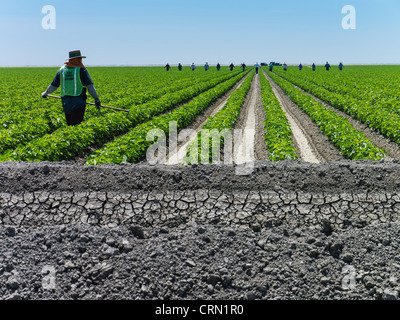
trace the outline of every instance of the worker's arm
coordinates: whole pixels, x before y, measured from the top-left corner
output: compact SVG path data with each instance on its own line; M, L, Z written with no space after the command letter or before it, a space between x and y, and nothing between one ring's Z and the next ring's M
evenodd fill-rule
M52 93L55 92L60 85L60 71L58 71L55 77L52 82L49 86L46 91L42 93L42 97L45 98L47 98L47 95Z
M85 69L81 69L81 81L83 85L87 87L87 89L90 95L94 98L96 107L99 109L100 109L101 104L97 92L95 88L92 80L87 70Z
M49 86L46 91L42 93L42 97L45 98L47 98L47 94L48 95L54 92L59 88L52 85L49 85Z
M93 84L89 85L87 87L89 93L95 100L95 106L96 106L98 110L100 110L101 104L101 103L96 90Z
M89 93L95 100L99 100L99 98L96 90L93 84L89 85L87 85L87 89Z

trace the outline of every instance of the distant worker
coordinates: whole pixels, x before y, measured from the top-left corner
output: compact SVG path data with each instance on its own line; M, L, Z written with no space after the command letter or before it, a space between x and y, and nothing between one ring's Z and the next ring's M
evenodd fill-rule
M170 70L170 65L167 63L165 67L167 72L168 71Z
M218 72L219 71L220 71L221 66L220 65L218 62L216 66Z
M329 63L327 62L326 61L325 67L328 72L330 68L331 67Z
M196 68L194 63L192 63L191 68L193 72L195 69Z
M271 62L269 65L269 71L271 71L272 72L274 64Z
M232 70L233 72L233 70L235 67L233 63L231 63L229 67L231 72Z
M206 62L205 66L204 64L205 71L208 71L209 67L208 62Z
M312 70L315 71L316 70L316 66L314 62L312 65Z
M87 57L81 55L79 50L69 51L69 58L65 65L58 70L54 79L45 92L41 93L43 98L57 90L57 88L61 86L61 94L63 110L65 114L66 120L68 126L74 126L79 124L83 121L85 113L87 96L85 92L89 91L90 95L95 99L95 105L98 110L100 110L101 104L92 80L87 70L83 64L82 59Z
M181 71L182 71L182 66L180 62L178 65L178 70Z
M343 64L340 62L339 66L339 70L342 71L343 69Z
M284 62L283 67L284 71L287 71L287 64L285 63Z
M242 68L242 71L245 71L246 69L246 64L244 63L241 64Z
M258 74L260 66L258 62L257 61L255 65L254 65L256 72L256 74Z
M300 71L301 71L303 67L304 66L300 63L298 67Z

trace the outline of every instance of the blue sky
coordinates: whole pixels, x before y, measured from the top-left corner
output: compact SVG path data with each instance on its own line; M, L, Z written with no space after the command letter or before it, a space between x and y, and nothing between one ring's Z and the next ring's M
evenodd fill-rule
M85 65L138 65L190 63L201 65L207 62L211 64L248 63L278 61L293 64L323 63L368 64L400 63L400 41L398 37L400 29L400 0L285 0L274 1L204 0L116 0L112 1L92 0L81 1L49 0L0 0L0 39L2 46L0 53L0 66L49 65L61 65L70 50L80 49L86 57ZM42 28L42 8L47 4L56 8L56 30L46 30ZM356 10L356 30L346 30L342 28L342 8L346 5L352 5Z

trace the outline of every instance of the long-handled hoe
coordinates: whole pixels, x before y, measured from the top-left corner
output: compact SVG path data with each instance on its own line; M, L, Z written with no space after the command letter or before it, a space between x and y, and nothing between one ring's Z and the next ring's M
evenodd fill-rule
M102 105L99 107L106 108L118 111L122 111L127 112L127 118L128 118L130 110L117 108L113 107L111 107ZM52 95L47 95L47 97L55 98L57 99L61 99L61 97ZM86 103L86 104L91 105L95 105L95 103L87 102Z

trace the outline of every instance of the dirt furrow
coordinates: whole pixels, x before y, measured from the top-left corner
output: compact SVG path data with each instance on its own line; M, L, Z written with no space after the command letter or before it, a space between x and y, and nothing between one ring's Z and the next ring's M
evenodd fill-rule
M235 147L236 154L235 159L235 164L242 164L252 162L258 160L268 160L268 152L264 138L265 134L265 128L263 123L265 120L265 113L262 105L261 96L261 92L259 74L255 74L252 85L235 126L235 130L241 130L242 134L241 138Z
M259 94L258 85L258 75L255 75L253 79L251 88L243 107L241 111L239 118L244 118L239 122L242 122L241 128L242 130L242 135L240 140L235 142L235 149L234 162L237 164L243 164L249 162L255 161L254 153L255 145L255 128L256 124L255 111L255 105L258 92Z

